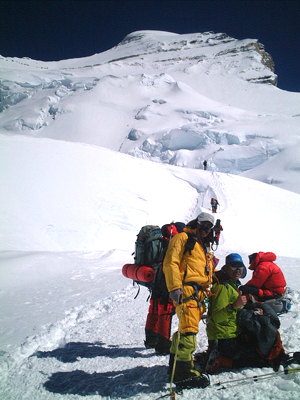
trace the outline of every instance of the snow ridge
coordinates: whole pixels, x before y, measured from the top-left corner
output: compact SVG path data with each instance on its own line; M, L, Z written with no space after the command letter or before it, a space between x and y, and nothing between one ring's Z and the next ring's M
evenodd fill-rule
M201 170L203 161L207 159L210 170L243 175L289 190L299 193L299 158L293 154L299 151L299 125L297 119L300 107L300 94L281 91L274 86L277 78L271 56L266 53L263 45L254 39L237 40L223 33L206 32L180 35L168 32L152 31L138 31L130 34L120 43L106 52L85 58L46 63L28 59L0 58L1 71L0 82L1 97L0 116L0 133L11 135L16 133L29 136L84 143L108 148L148 160ZM276 158L280 179L275 179L269 171ZM291 167L279 155L285 151L289 152ZM294 173L286 174L287 168Z

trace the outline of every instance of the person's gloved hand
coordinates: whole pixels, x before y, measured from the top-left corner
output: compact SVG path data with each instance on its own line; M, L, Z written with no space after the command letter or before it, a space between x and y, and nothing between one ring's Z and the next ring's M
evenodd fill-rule
M233 304L232 305L232 309L236 310L234 309L242 307L247 303L247 297L243 295L240 294Z
M181 288L177 288L179 289L175 289L170 292L169 291L169 296L176 304L177 305L181 304L182 299L183 289Z
M240 293L241 292L243 295L248 294L259 296L259 288L253 286L243 285L238 287Z

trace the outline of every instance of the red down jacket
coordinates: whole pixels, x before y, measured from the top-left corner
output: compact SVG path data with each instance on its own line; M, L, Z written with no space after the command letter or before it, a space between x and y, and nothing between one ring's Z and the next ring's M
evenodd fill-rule
M249 269L254 271L253 274L252 279L248 281L246 285L253 286L259 288L259 297L270 297L268 296L277 297L283 295L286 285L286 281L282 271L273 261L277 260L276 259L276 255L272 252L259 252L256 257L252 262L249 267Z

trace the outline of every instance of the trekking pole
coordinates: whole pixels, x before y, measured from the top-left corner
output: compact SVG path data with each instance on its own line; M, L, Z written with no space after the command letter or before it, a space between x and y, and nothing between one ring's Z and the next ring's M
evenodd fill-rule
M175 400L176 398L176 394L172 387L173 385L173 381L175 373L176 366L178 353L180 337L181 319L183 311L183 301L181 300L180 308L179 313L179 320L178 327L177 342L175 352L173 365L172 372L170 380L170 396L171 400Z
M274 372L258 375L250 376L242 378L235 379L222 382L217 382L212 385L213 386L222 386L216 390L220 390L233 387L245 385L252 381L254 382L258 382L269 379L276 378L279 376L286 376L284 375L300 372L300 367L296 367L298 368L286 369L283 371Z

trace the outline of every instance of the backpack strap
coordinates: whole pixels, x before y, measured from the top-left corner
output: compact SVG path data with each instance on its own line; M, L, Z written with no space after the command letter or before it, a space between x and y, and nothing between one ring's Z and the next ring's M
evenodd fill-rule
M185 246L184 255L188 250L190 255L191 255L191 252L194 248L197 241L197 235L193 233L186 232L186 233L188 236L187 242L186 242Z

